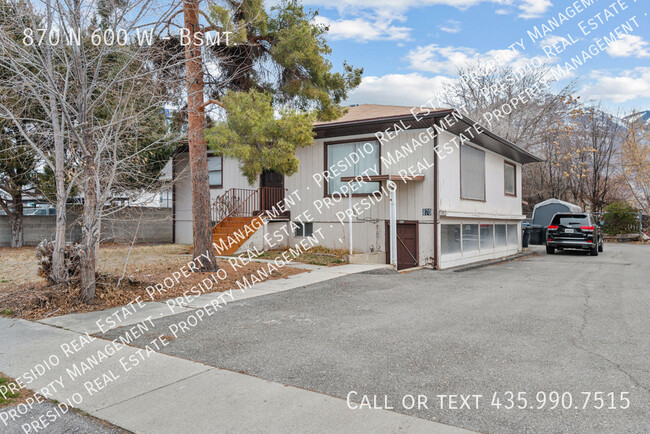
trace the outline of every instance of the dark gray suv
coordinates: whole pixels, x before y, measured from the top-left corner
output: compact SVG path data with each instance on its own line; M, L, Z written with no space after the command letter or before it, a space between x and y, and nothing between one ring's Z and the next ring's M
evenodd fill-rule
M599 252L603 252L603 238L602 231L598 223L594 221L592 216L587 213L556 213L547 229L547 235L546 250L548 254L554 254L555 250L572 249L588 250L592 256L597 256Z

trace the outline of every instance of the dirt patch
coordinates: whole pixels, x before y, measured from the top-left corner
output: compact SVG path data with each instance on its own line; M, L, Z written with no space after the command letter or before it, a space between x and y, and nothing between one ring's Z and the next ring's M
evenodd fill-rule
M296 260L297 261L303 263L322 266L335 266L349 263L346 258L349 251L341 249L330 249L320 246L316 246L301 254ZM282 256L283 253L289 249L283 250L271 250L263 252L259 257L265 259L274 259Z
M32 268L29 256L30 251L33 259L34 248L18 249L12 262L15 266L20 266L20 256L25 261L22 266L29 269L33 275L28 272L22 272L9 281L0 283L0 315L33 320L73 313L96 311L124 305L132 302L139 296L142 301L162 300L181 296L207 279L213 282L214 286L202 292L220 292L237 287L237 281L242 282L245 277L250 282L250 276L262 269L270 271L267 280L283 278L306 271L301 269L285 267L270 270L267 263L249 263L235 268L228 261L219 261L219 265L226 273L226 277L212 273L192 273L187 277L183 277L176 283L161 293L148 294L145 288L158 284L192 260L188 246L179 245L135 246L129 256L129 261L125 271L124 263L129 250L128 246L111 245L101 247L99 257L99 271L95 301L90 305L80 302L79 287L64 288L48 285L45 280L36 276L37 268L35 261ZM0 268L0 276L11 276L11 269L2 261ZM0 253L4 255L8 249L1 249ZM15 249L11 249L9 253L13 254Z

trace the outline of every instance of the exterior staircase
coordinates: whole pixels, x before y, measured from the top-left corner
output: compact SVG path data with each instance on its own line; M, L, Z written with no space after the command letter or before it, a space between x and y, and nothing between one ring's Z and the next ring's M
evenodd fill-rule
M246 235L245 227L249 224L251 228L258 227L260 222L253 223L254 220L262 220L262 217L226 217L213 227L212 232L213 242L219 245L227 245L228 248L219 252L220 255L233 255L252 235L251 231ZM235 237L235 233L238 232L245 237Z
M212 234L214 244L228 246L228 248L219 252L220 255L232 255L252 236L254 230L247 233L245 228L248 224L251 228L258 227L264 218L264 212L272 208L284 198L284 188L261 187L256 190L237 188L230 189L212 203L212 221L213 225Z

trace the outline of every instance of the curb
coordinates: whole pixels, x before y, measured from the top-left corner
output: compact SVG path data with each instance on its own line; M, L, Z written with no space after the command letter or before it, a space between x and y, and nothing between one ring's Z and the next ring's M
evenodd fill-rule
M461 266L453 268L451 271L457 272L461 272L468 271L502 263L509 262L521 258L525 257L538 255L538 252L534 251L526 251L518 254L503 258L494 260L489 260L481 262L466 266Z

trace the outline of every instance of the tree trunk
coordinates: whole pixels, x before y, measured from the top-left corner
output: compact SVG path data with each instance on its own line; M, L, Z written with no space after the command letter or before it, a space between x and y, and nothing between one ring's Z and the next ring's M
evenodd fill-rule
M212 229L210 223L210 195L208 175L207 150L204 134L205 125L204 106L204 89L201 50L201 46L194 43L194 34L199 30L199 0L185 0L184 5L184 12L185 28L189 30L189 43L185 49L186 60L185 65L188 90L188 137L190 168L192 189L193 237L193 254L196 259L201 255L208 255L208 261L200 261L202 271L214 271L218 269L212 243Z
M13 212L9 213L9 217L11 225L11 239L10 246L13 248L22 247L24 242L23 217L23 209L22 194L19 192L18 194L12 195L13 207Z
M99 237L99 213L97 197L96 180L96 169L95 164L91 155L87 155L84 159L85 186L84 193L84 210L82 226L82 255L80 263L81 293L80 293L82 301L89 304L93 302L96 288L96 265L97 245Z
M54 169L56 188L56 222L54 240L54 247L52 261L52 277L55 283L59 284L67 281L68 274L65 265L66 227L67 223L66 212L67 193L64 176L64 147L61 129L61 123L59 122L57 106L53 97L50 100L51 113L54 135L55 161L55 171Z

